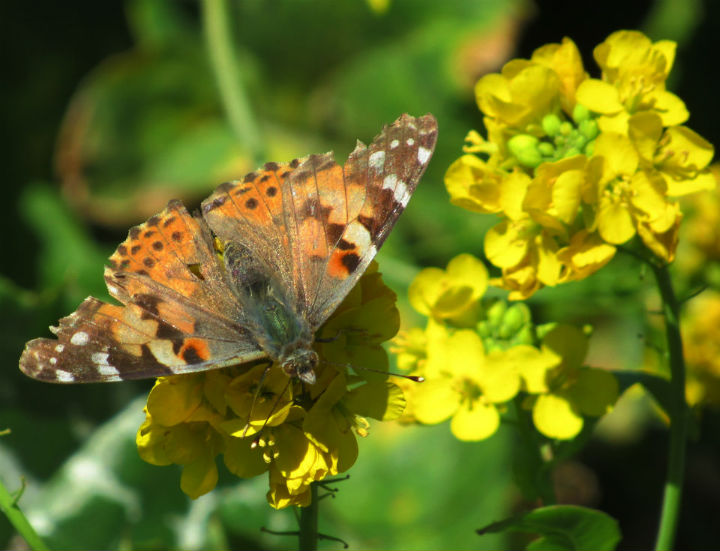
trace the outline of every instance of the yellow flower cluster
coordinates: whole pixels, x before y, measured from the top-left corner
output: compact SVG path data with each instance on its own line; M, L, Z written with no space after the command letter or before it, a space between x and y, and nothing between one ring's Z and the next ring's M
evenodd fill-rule
M450 261L446 270L431 268L423 270L411 284L409 301L415 309L429 318L425 330L417 328L402 334L395 340L399 366L425 378L422 384L404 383L408 404L405 417L426 424L432 424L451 419L451 430L458 439L468 441L482 440L495 433L508 402L523 392L522 407L532 410L533 421L538 431L550 438L569 439L577 435L584 425L583 416L601 416L610 409L618 394L617 380L610 372L583 366L588 344L587 336L575 327L561 325L533 327L527 306L521 303L508 306L506 302L482 300L487 287L488 275L484 265L472 255L462 254Z
M664 88L674 60L675 43L667 41L652 42L640 32L619 30L595 48L594 57L602 72L600 80L588 77L575 44L566 37L561 44L550 44L537 49L529 60L515 59L506 64L499 74L486 75L475 85L476 100L484 116L487 140L474 130L469 133L464 155L450 166L444 178L452 203L472 211L499 214L503 219L485 235L485 254L503 273L497 284L510 291L510 299L525 299L542 287L585 278L606 264L614 255L617 247L638 236L646 248L665 262L673 261L681 213L675 198L716 186L708 167L714 153L712 145L684 125L689 115L682 100Z
M403 412L405 401L401 388L387 381L387 375L371 372L347 373L345 365L387 370L388 358L381 344L398 333L399 321L395 295L383 282L374 262L337 310L318 332L315 346L320 358L316 384L308 385L288 378L279 367L262 365L233 367L186 375L159 378L148 396L145 421L137 433L137 445L142 459L154 465L182 464L181 489L193 499L214 489L218 479L216 456L221 455L228 470L240 478L248 478L269 472L268 502L276 509L290 505L307 506L311 498L310 484L349 469L356 460L358 452L356 435L366 436L369 424L365 417L387 420L399 417Z

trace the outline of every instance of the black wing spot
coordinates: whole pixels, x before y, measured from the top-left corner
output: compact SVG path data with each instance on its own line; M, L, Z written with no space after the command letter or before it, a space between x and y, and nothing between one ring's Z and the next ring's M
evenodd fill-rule
M355 271L360 263L360 258L357 254L353 253L348 253L342 256L341 263L347 268L349 273L351 273Z
M265 192L268 197L274 197L277 193L277 188L274 186L269 186L266 190Z
M255 209L258 205L258 201L254 198L249 198L245 203L246 207L251 210Z
M167 227L173 223L176 219L176 217L171 216L164 221L163 226L163 227Z
M150 268L153 268L155 264L155 260L149 257L147 257L143 259L143 263L146 267Z
M146 223L146 225L151 226L157 226L160 220L159 216L155 215L154 214Z
M142 249L142 246L140 245L135 245L131 248L130 253L133 255L135 255L138 251Z
M337 244L338 249L343 250L351 250L356 248L354 243L348 241L344 239L340 239Z
M129 232L129 237L133 240L137 239L139 237L140 231L141 231L139 227L135 226L136 227L131 228Z
M171 238L175 241L180 241L182 238L182 232L178 231L176 231L171 234Z
M159 251L163 250L164 246L162 242L160 241L155 241L152 245L153 249L157 251Z
M193 346L187 346L182 353L182 357L185 362L189 364L195 364L200 363L203 361L202 357L198 354L197 349Z

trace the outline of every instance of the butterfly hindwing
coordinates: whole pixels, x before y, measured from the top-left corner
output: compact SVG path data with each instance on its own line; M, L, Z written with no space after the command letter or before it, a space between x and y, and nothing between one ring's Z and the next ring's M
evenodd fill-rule
M244 327L238 323L241 313L211 244L210 233L202 220L193 218L179 201L171 201L166 209L143 224L130 230L128 237L110 258L105 277L110 294L125 306L108 304L89 296L72 315L61 320L59 326L53 330L58 339L36 339L28 343L20 361L21 369L28 375L45 381L66 383L111 381L144 378L198 371L266 356Z

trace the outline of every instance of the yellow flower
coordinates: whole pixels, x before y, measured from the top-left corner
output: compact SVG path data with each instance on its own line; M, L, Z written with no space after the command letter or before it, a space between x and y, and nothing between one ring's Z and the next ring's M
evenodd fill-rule
M504 65L501 74L487 74L479 80L475 88L476 100L481 111L498 125L522 130L529 124L534 123L539 126L542 117L557 108L560 79L552 69L524 60L517 59Z
M495 350L486 355L480 338L473 330L461 329L454 332L446 332L444 337L432 339L428 345L428 358L425 368L426 381L414 387L410 398L412 410L416 419L423 424L436 424L451 418L451 431L460 440L473 441L488 438L497 430L500 422L499 405L513 398L520 388L520 377L515 365L505 360L506 352Z
M689 114L682 100L665 89L665 82L674 62L676 44L670 41L660 41L653 44L645 35L636 31L619 31L612 34L601 44L595 48L594 55L596 61L602 70L602 80L588 79L579 85L576 97L578 102L592 111L601 114L598 123L602 131L627 132L628 119L633 114L645 111L651 111L657 113L666 127L681 124L687 120Z
M496 225L486 233L484 243L485 253L491 262L502 269L502 278L490 280L492 284L510 290L509 298L514 301L527 298L544 285L554 285L559 282L562 274L562 267L557 256L560 247L551 232L543 228L530 219L516 221L506 220Z
M588 339L580 330L570 326L558 325L546 334L543 340L541 350L536 353L533 361L525 361L521 370L526 390L533 395L530 401L534 423L537 429L547 437L559 439L571 439L579 433L584 424L583 415L598 417L608 412L617 398L619 390L617 380L610 372L582 366L587 351Z
M612 132L604 132L596 139L594 156L589 161L585 195L586 202L595 206L595 221L588 229L592 231L596 229L605 241L614 245L623 244L632 238L640 230L639 225L643 226L641 236L648 247L653 240L652 235L663 234L672 228L678 220L678 210L677 205L668 201L665 181L658 173L639 170L640 157L628 136Z
M578 86L588 77L584 69L579 51L572 40L564 37L561 44L549 44L536 49L530 60L553 70L560 79L560 100L563 110L567 113L572 113L576 103L575 97Z
M708 166L714 155L714 147L692 130L683 126L672 127L664 130L661 119L655 112L643 112L630 117L628 133L640 156L641 162L646 168L657 171L664 179L667 186L667 195L673 197L682 196L700 191L715 189L716 182Z
M475 323L475 313L478 302L485 292L487 285L488 273L483 263L471 255L467 254L461 254L450 261L445 271L438 268L428 268L421 271L411 284L409 291L410 304L421 314L439 319L449 320L459 325Z
M194 374L159 378L148 397L145 421L138 431L137 444L142 459L156 465L182 464L181 490L194 499L212 490L218 481L215 457L222 454L226 468L238 477L247 478L268 472L270 488L267 497L272 507L306 506L311 498L310 484L351 468L358 455L356 435L365 436L369 425L365 416L383 420L398 418L402 413L405 402L401 389L387 380L387 375L358 370L364 366L382 371L387 369L387 355L380 344L397 333L399 322L394 293L386 288L374 264L367 271L337 310L317 333L323 337L315 345L320 358L316 384L308 385L288 378L278 366L239 366ZM358 367L357 375L346 375L346 367Z

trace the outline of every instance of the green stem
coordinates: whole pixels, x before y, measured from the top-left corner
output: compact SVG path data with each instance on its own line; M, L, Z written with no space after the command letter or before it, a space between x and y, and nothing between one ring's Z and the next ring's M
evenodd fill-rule
M255 165L260 165L266 158L257 123L254 117L246 94L232 37L229 0L202 0L203 16L203 29L211 65L218 85L220 94L230 125L241 143L246 147Z
M311 489L312 495L310 505L301 508L300 512L299 531L299 547L300 551L313 551L317 550L318 536L318 489L316 483L311 483Z
M669 458L660 521L655 548L659 551L671 550L674 542L680 509L685 459L686 435L688 412L685 396L685 367L679 321L680 306L675 295L667 266L656 266L651 263L663 303L671 378L672 408L670 412L670 429Z
M0 508L20 535L24 538L30 548L36 551L46 551L50 549L38 535L18 506L16 498L9 492L0 480Z
M542 501L543 506L548 506L556 504L556 498L551 477L551 468L543 453L543 443L533 424L530 413L523 408L520 397L516 397L513 403L516 415L517 422L517 426L521 439L521 443L524 448L524 453L531 454L537 467L533 484L538 496Z

